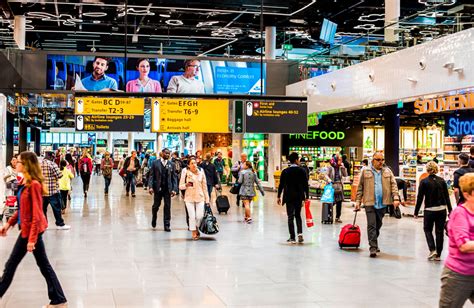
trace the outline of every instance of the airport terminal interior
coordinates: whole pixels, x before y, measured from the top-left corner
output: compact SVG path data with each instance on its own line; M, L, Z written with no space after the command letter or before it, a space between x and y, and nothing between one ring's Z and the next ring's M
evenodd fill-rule
M0 0L0 202L0 308L217 307L474 307L474 41L474 5L471 0L263 0L259 1L29 0Z

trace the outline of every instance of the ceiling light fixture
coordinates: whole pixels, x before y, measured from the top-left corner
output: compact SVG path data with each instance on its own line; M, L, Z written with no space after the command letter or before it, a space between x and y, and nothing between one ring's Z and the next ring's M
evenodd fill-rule
M297 24L302 24L304 25L308 23L303 19L290 19L289 22Z
M181 20L175 19L169 19L171 20L167 20L164 22L168 25L175 26L180 26L184 24Z
M83 13L82 15L87 17L98 18L107 16L107 13L103 12L85 12L87 13Z
M159 14L160 17L165 18L169 18L172 16L169 14Z

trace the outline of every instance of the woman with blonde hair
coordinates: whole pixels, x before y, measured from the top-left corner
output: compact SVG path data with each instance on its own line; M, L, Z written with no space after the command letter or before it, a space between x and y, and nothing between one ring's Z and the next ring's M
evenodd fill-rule
M42 200L42 196L45 191L44 181L39 163L36 154L32 152L22 152L17 162L17 171L22 173L24 177L19 184L17 196L18 204L18 209L15 213L0 230L0 235L5 236L10 228L18 223L21 231L10 256L5 265L3 275L0 279L0 298L5 294L13 279L16 270L19 264L27 252L32 252L39 268L46 281L50 303L47 307L66 307L66 299L59 281L47 257L44 243L42 237L43 232L47 229L47 220L43 213Z
M209 203L209 196L207 187L206 176L204 171L198 169L196 159L191 159L187 168L183 169L179 185L179 190L185 190L184 199L189 217L189 230L192 231L192 236L193 240L199 240L199 233L198 229L201 223L201 221L204 215L204 207L206 203Z
M250 208L250 203L256 195L254 184L256 184L263 197L264 195L264 191L250 161L245 161L243 168L239 175L238 182L241 185L239 193L240 197L240 200L242 200L245 211L244 221L249 224L252 223L251 213Z
M81 157L79 161L79 168L81 177L83 184L83 188L84 196L87 197L87 193L89 188L90 179L93 168L92 163L92 161L88 154L86 150L84 150Z
M474 304L474 173L468 173L460 178L459 183L461 192L466 199L465 203L457 206L452 212L447 226L449 238L449 251L441 277L441 290L439 308L462 308L468 299Z
M444 228L447 216L446 209L451 213L452 209L448 192L447 185L444 179L436 175L439 171L438 165L433 161L429 161L426 166L426 171L430 175L420 182L414 216L416 219L424 199L425 210L424 208L424 230L427 242L430 252L428 258L431 261L440 261L441 254L443 249L444 237ZM432 233L433 231L433 227L435 227L436 243Z

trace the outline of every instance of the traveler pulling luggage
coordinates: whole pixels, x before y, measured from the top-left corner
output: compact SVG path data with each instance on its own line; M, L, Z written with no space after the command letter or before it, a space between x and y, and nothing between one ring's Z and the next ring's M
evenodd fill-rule
M228 197L222 194L222 189L218 189L220 190L217 190L216 207L219 214L224 213L226 214L230 207L230 205Z
M324 224L333 224L333 205L335 200L334 199L334 189L332 184L328 183L324 188L324 189L323 193L321 197L322 207L322 215L321 222Z
M348 224L344 226L341 230L339 237L339 246L341 249L351 247L349 248L354 248L358 249L360 245L361 233L359 226L355 225L356 221L357 213L359 211L355 211L355 215L353 224Z

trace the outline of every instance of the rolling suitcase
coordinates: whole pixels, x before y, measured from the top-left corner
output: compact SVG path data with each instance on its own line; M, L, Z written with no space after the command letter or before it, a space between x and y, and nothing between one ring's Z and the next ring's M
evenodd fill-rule
M322 215L321 222L324 224L333 224L333 203L324 203L323 201L322 206Z
M221 190L219 190L217 191L216 206L217 210L220 215L222 212L227 214L228 209L229 211L230 205L229 200L227 196L223 195Z
M339 237L339 245L341 249L351 247L349 248L354 248L358 249L360 245L361 235L360 227L355 224L356 222L357 212L356 210L353 224L348 224L344 226L341 230Z

